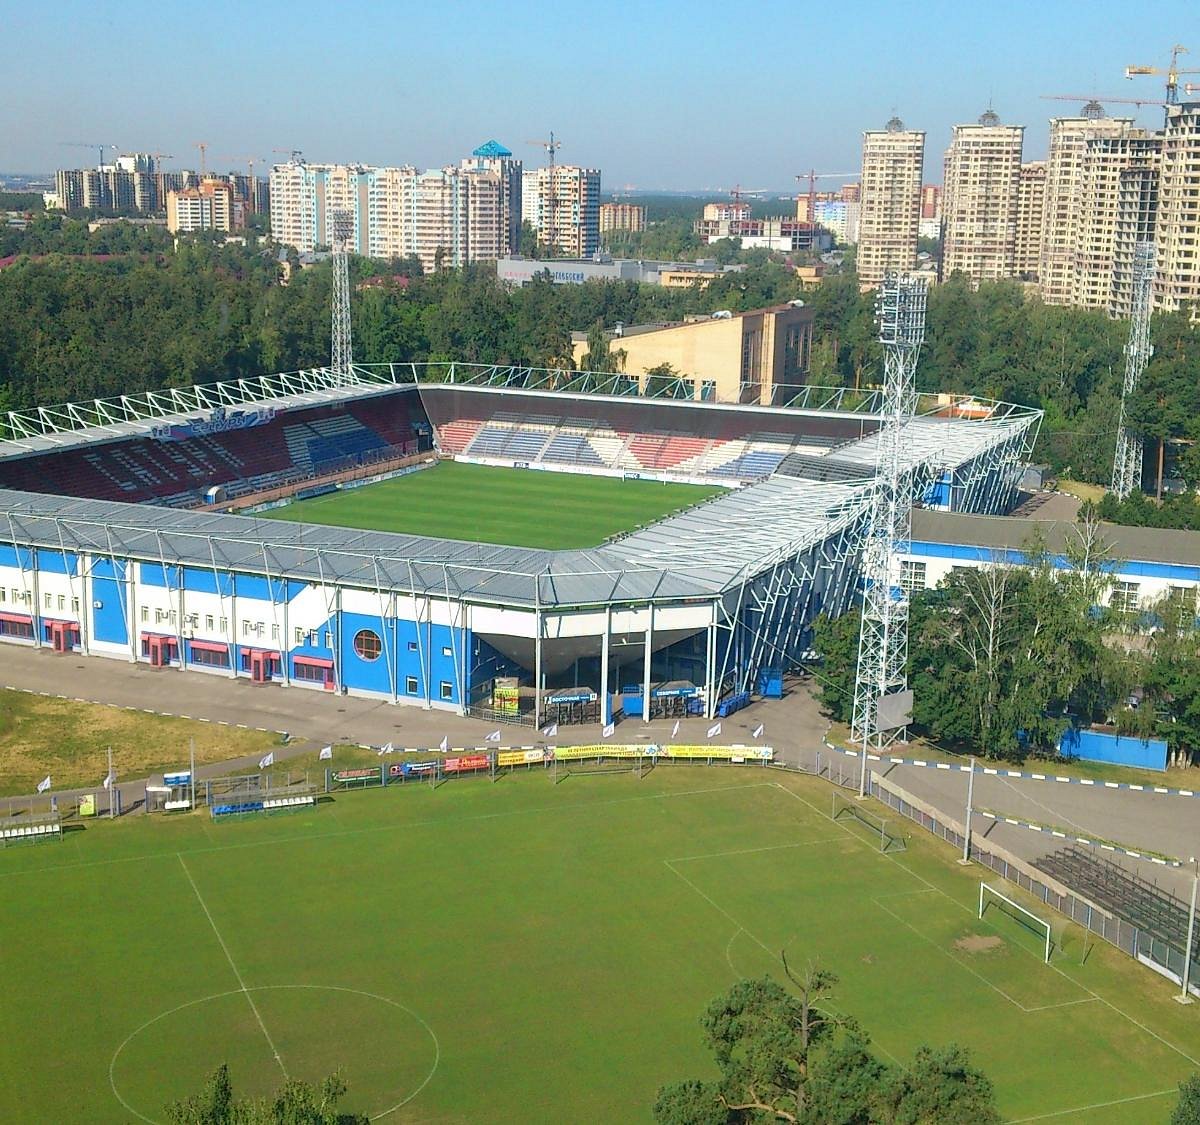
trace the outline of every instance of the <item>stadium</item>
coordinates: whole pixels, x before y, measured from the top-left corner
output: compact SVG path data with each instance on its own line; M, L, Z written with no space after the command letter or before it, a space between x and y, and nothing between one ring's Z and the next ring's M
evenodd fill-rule
M809 646L809 625L820 612L839 613L855 594L862 533L872 498L881 403L877 393L807 387L788 408L692 401L687 382L638 398L636 380L621 375L435 363L316 369L10 413L0 418L0 639L15 644L406 704L522 723L609 721L616 715L725 714L755 694L770 696ZM1003 402L923 395L902 439L916 500L925 507L967 513L1008 513L1042 413Z

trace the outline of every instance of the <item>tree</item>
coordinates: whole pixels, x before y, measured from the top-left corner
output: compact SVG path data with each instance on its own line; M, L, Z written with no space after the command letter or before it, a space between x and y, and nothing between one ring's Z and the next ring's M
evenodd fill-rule
M644 369L646 377L644 394L649 397L663 396L673 391L682 373L678 371L668 362L664 362Z
M846 723L852 722L853 700L857 666L858 641L861 624L861 613L856 609L834 619L822 613L813 624L813 648L820 656L821 663L818 699L824 711L836 721Z
M1180 1094L1171 1116L1169 1125L1200 1125L1200 1075L1194 1074L1182 1082L1179 1087Z
M885 1097L889 1122L899 1125L991 1125L1002 1120L996 1109L994 1088L989 1078L971 1064L967 1052L956 1044L939 1050L925 1046L918 1047L910 1066L896 1072Z
M201 1093L167 1106L167 1115L172 1125L367 1125L369 1116L339 1111L338 1104L348 1091L339 1073L329 1076L317 1087L297 1079L287 1079L272 1097L256 1100L235 1100L227 1065L221 1064L209 1079Z

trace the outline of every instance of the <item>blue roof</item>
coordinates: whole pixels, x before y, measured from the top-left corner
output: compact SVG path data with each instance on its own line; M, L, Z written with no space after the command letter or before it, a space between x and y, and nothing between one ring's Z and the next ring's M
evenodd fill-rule
M512 152L494 139L486 142L474 150L472 155L478 157L493 158L512 157Z

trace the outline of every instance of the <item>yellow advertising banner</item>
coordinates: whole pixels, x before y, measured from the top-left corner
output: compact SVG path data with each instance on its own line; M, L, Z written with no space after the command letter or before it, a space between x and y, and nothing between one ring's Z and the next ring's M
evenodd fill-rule
M650 756L654 750L653 746L593 744L591 745L556 747L553 751L553 757L560 761L566 761L593 758L609 758L626 759Z
M80 797L79 808L79 815L82 817L92 817L96 815L95 798L95 794L86 794Z
M542 762L545 757L545 751L541 749L532 749L519 751L499 751L496 756L496 763L498 767L506 767L532 764Z

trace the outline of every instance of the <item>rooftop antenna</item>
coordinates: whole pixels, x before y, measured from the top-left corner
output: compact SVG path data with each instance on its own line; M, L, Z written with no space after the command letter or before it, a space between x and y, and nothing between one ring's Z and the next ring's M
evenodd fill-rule
M556 207L557 187L554 174L556 153L563 143L556 138L552 129L547 140L533 140L525 143L543 148L548 156L548 202L546 225L549 237L545 241L550 247L552 255L558 250L558 232L556 224Z
M912 468L905 463L904 430L916 411L914 372L925 333L926 279L889 270L881 284L876 305L879 339L884 349L884 385L876 469L862 560L863 602L853 706L852 732L861 750L860 798L866 795L868 751L882 751L903 733L911 718L911 691L907 690L908 600L898 578L899 557L911 536Z

